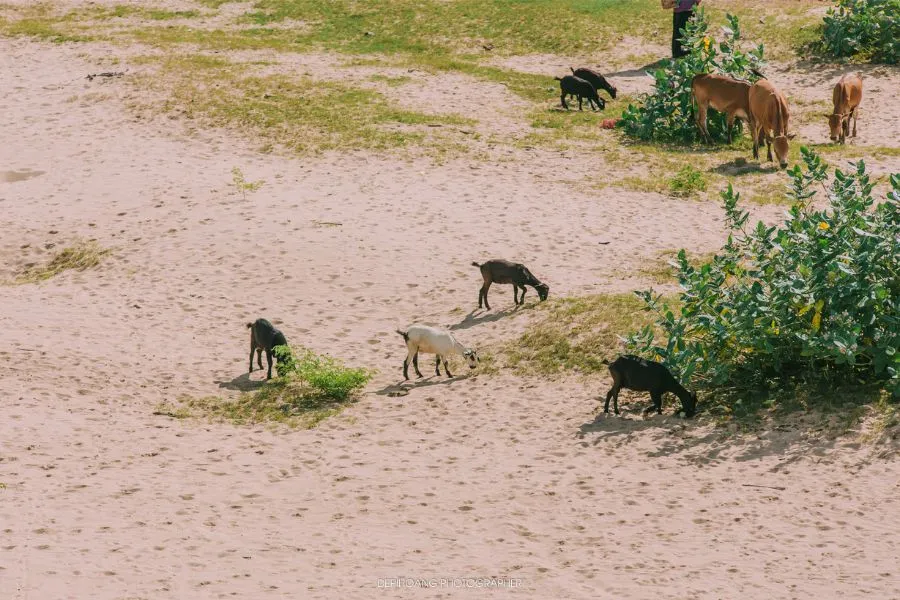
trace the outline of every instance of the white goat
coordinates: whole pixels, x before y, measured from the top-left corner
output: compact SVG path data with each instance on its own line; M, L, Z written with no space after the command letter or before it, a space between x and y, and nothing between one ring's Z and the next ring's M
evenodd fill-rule
M418 353L420 352L436 354L436 375L440 377L440 365L442 360L447 377L452 377L448 367L446 356L456 354L463 356L468 362L470 368L474 369L479 360L475 350L466 347L456 340L450 332L428 326L415 324L411 326L405 331L397 330L407 344L408 354L403 364L404 378L408 380L408 367L411 361L418 377L423 377L418 368Z

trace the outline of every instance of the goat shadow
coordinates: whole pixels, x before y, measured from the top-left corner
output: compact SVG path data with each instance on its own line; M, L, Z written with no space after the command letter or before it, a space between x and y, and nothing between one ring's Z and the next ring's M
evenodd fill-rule
M373 393L380 396L400 397L408 395L412 390L416 389L427 388L432 386L449 384L467 378L463 375L455 375L449 378L442 374L439 376L435 375L407 381L402 381L395 384L389 384Z
M229 381L214 381L220 388L229 390L245 392L252 391L260 388L265 385L265 380L259 381L251 380L249 372L245 372Z
M648 71L653 71L663 67L667 62L671 60L670 58L662 58L639 68L620 71L613 73L608 73L604 74L606 78L621 77L633 77L642 75L646 75Z
M482 312L476 316L482 309L475 309L466 315L462 321L449 327L450 331L463 330L468 329L482 323L494 322L512 314L517 311L519 307L518 306L512 309L506 309L494 312Z

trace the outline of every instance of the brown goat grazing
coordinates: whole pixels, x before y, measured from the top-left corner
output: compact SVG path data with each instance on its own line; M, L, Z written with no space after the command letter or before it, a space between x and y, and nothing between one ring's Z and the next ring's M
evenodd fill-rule
M750 87L749 96L750 116L753 139L753 157L759 160L759 148L764 138L767 145L767 159L773 162L772 149L773 141L780 168L786 168L789 150L788 141L795 136L788 133L790 115L785 97L767 79L760 79Z
M697 107L695 118L698 129L707 143L713 143L707 128L707 111L710 107L727 115L727 138L729 145L732 141L732 131L735 118L743 119L746 123L750 121L749 93L751 83L716 74L699 74L694 77L691 85L692 101Z
M828 116L830 131L830 139L844 144L849 131L850 118L853 118L853 137L857 137L858 108L862 98L863 90L863 83L861 74L844 74L834 88L833 93L833 101L834 109L832 114Z
M514 288L514 303L518 305L523 304L527 285L534 287L543 302L549 295L549 287L537 279L524 265L500 259L494 259L481 264L473 261L472 265L480 269L484 282L479 292L479 308L482 308L482 301L487 310L492 309L488 303L488 291L493 283L504 284L512 284ZM521 300L518 296L518 291L521 287Z
M689 418L695 414L697 401L697 395L687 390L675 379L663 364L631 355L623 355L611 363L603 361L608 367L613 380L613 386L606 395L604 413L609 413L610 398L614 399L614 412L618 416L618 395L621 388L639 391L649 391L654 404L644 410L645 414L655 409L658 414L662 414L662 395L667 392L672 392L680 398L685 416Z

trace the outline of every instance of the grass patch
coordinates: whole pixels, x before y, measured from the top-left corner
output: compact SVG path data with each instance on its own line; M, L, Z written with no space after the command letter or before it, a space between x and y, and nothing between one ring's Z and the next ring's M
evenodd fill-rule
M651 322L651 317L643 308L642 302L631 294L602 295L556 299L540 304L536 309L542 314L524 335L502 347L502 353L508 366L527 374L551 375L567 371L593 373L607 369L602 360L613 360L620 352L619 334L623 335L643 327Z
M677 197L688 197L693 196L700 192L705 192L707 188L707 179L704 173L690 165L686 165L677 172L675 176L669 179L668 184L669 193Z
M672 263L676 260L679 250L675 249L671 249L661 251L655 260L641 267L638 272L644 277L658 284L677 283L676 268ZM713 259L715 253L711 252L700 254L688 253L687 254L689 263L697 268Z
M475 121L456 115L428 115L395 107L379 92L353 88L341 83L278 75L259 76L247 74L246 66L230 64L220 59L203 56L184 56L163 59L159 74L144 78L143 83L170 96L162 110L180 112L188 118L198 119L211 126L230 126L302 154L339 149L359 149L382 150L418 145L437 153L453 152L454 145L437 130L444 125L474 125Z
M277 347L279 376L267 382L256 391L243 393L237 399L227 399L216 397L192 398L180 398L176 404L164 403L157 407L154 413L177 418L205 418L242 425L262 423L280 423L296 428L313 428L324 420L338 413L354 402L359 391L370 379L371 373L364 369L346 367L335 359L305 350L290 358L290 352L285 353L285 347Z
M391 87L398 87L406 84L412 81L412 78L407 76L397 76L395 77L378 74L374 74L369 77L371 81L384 83Z
M55 253L48 263L26 266L17 276L14 283L23 284L40 282L55 276L67 270L83 271L97 266L104 255L111 251L103 248L94 241L79 241Z

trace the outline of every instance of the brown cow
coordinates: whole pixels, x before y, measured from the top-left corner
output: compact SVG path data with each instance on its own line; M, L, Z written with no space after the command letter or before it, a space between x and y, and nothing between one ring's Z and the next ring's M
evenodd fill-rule
M787 102L784 96L767 79L759 79L749 90L750 119L753 138L753 157L759 160L759 147L764 138L767 144L767 160L772 161L772 145L774 140L775 151L780 168L786 168L789 148L787 142L795 136L788 133L789 119L789 112Z
M849 132L849 122L853 117L853 137L857 136L858 107L862 98L863 86L862 75L858 74L844 74L833 89L833 100L834 108L833 113L829 115L830 139L844 144L846 136Z
M732 143L732 130L735 118L740 118L749 123L749 92L751 84L747 82L716 74L701 74L694 76L691 86L692 99L697 105L696 123L703 137L708 143L712 142L711 138L707 129L707 111L709 107L727 115L727 125L728 143Z

